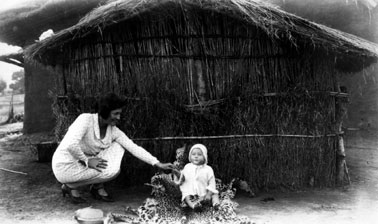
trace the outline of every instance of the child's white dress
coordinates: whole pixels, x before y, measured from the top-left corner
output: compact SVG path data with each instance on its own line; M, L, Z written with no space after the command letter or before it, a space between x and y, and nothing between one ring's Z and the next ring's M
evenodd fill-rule
M209 166L205 164L201 165L195 165L191 163L187 163L181 173L184 177L184 182L180 185L180 189L182 193L182 201L186 196L193 195L197 195L201 197L206 195L207 191L208 190L216 194L219 192L216 189L215 177L214 174L213 169Z

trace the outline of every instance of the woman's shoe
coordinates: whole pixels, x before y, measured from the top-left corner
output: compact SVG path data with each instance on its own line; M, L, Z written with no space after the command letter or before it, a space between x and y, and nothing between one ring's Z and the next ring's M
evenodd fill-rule
M75 190L70 188L65 184L63 184L61 188L62 190L62 194L64 198L67 194L70 198L72 203L77 204L81 203L85 203L87 201L80 196L75 196L72 194L72 190Z
M105 191L104 188L98 188L98 189L96 188L92 185L90 188L90 192L95 199L100 200L107 202L114 202L114 199L109 195L106 196L99 194L99 190L102 189Z

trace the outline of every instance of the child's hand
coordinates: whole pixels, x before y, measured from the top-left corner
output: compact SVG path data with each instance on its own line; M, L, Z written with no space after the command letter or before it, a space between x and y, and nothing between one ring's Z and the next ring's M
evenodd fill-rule
M203 205L210 205L211 203L211 194L209 198L207 194L204 196L199 197L199 202Z
M212 193L208 192L205 196L203 200L207 201L211 201L212 199Z

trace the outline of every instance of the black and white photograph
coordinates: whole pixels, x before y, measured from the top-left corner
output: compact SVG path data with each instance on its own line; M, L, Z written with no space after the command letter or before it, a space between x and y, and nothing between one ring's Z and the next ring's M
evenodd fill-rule
M378 218L378 0L0 0L0 224L302 224L377 224Z

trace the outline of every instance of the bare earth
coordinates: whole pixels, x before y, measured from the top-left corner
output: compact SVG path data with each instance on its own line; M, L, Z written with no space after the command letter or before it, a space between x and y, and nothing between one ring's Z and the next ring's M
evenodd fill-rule
M237 213L249 216L255 224L291 223L324 223L328 224L337 223L361 223L368 224L378 223L378 131L364 131L348 131L346 137L347 162L351 181L350 186L332 189L309 189L300 192L272 193L261 193L252 199L243 193L238 193L235 200L240 204ZM11 125L0 126L0 133L11 133L0 135L0 168L26 173L22 174L0 170L0 223L4 224L29 223L64 224L77 223L72 217L76 209L91 206L101 209L105 212L122 212L125 206L138 207L149 194L149 187L128 188L126 189L120 186L112 185L109 189L112 194L116 196L117 202L107 203L96 201L90 197L86 190L83 195L88 199L88 204L74 205L63 199L60 190L60 184L55 180L50 167L50 163L36 163L36 157L20 133L14 132L23 125L13 124ZM266 198L273 199L266 202Z

